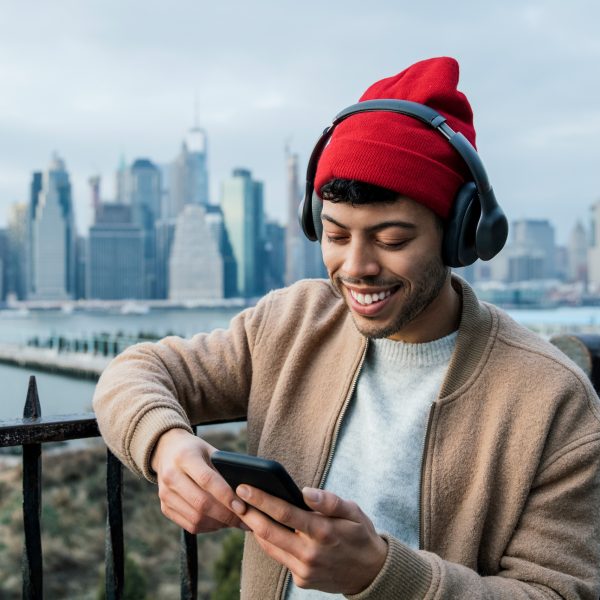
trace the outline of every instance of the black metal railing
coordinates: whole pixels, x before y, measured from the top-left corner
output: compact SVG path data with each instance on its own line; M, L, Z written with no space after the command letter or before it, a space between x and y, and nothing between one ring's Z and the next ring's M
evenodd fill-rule
M35 377L31 376L22 420L0 422L0 448L22 446L23 473L22 477L23 491L24 550L23 557L23 598L27 600L38 600L43 598L43 578L41 532L42 480L41 462L42 444L50 442L57 442L96 437L100 435L94 413L45 418L42 417ZM122 598L124 586L124 565L125 559L123 529L122 485L123 479L122 464L107 448L106 483L107 515L105 557L105 576L106 598L110 600L118 600ZM591 380L596 390L600 391L600 335L561 335L550 340L579 365ZM197 596L198 573L197 537L181 529L180 556L181 599L186 600L195 600Z
M95 416L91 413L42 418L41 409L35 376L30 376L23 417L17 420L0 422L0 448L22 447L23 530L24 534L22 597L27 600L41 600L43 596L43 576L41 531L42 481L41 455L43 443L62 442L100 436ZM121 600L124 588L125 550L124 546L122 493L123 489L123 474L121 462L107 448L106 469L106 491L107 513L105 548L105 592L107 600ZM198 584L198 563L197 536L181 529L180 552L180 587L182 600L196 600ZM210 424L224 424L232 421L218 421Z

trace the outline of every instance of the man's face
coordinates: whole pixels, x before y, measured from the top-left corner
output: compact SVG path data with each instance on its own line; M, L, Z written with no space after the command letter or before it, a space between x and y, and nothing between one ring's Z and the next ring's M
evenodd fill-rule
M322 216L324 230L322 244L323 259L331 279L342 295L360 332L367 337L378 338L405 339L407 331L411 339L418 338L418 331L433 315L449 273L441 259L442 232L433 212L416 202L406 198L400 198L392 204L370 204L361 206L324 201Z

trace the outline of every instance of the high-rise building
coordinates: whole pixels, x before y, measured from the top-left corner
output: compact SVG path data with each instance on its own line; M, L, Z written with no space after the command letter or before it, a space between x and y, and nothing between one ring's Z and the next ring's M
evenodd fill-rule
M155 234L156 232L156 271L157 275L156 286L156 297L159 299L165 299L169 298L169 265L171 252L176 226L176 219L171 217L167 218L163 218L156 223Z
M600 291L600 199L590 207L590 231L588 257L588 280L592 291Z
M265 280L264 247L265 240L263 202L263 183L253 180L249 170L239 168L234 170L232 176L222 183L221 205L226 226L237 266L237 288L240 295L244 297L256 297L262 295L265 290L264 284Z
M75 283L73 297L78 300L86 298L86 274L88 259L87 255L88 247L88 240L86 237L78 235L76 239L75 248Z
M238 297L237 280L237 265L233 250L225 224L222 210L220 206L211 204L205 206L206 212L206 220L209 228L215 239L218 243L223 263L223 274L224 298Z
M91 299L114 300L144 298L144 234L141 227L132 223L131 207L121 204L101 203L97 212L95 223L89 230L86 296Z
M588 242L585 228L582 223L578 221L571 232L569 239L567 250L568 270L567 274L570 281L577 282L587 283L588 277Z
M7 229L0 228L0 302L5 302L7 298L8 284L8 273L9 271L8 267L10 259L9 240Z
M172 164L169 191L170 200L169 204L170 216L177 216L186 205L190 204L206 206L209 202L209 194L207 160L207 137L204 130L195 125L188 133L182 144L180 152Z
M286 149L287 212L286 247L286 257L285 282L287 286L305 277L305 266L304 262L305 248L305 237L300 227L298 216L298 211L301 198L298 180L298 155L290 152Z
M266 262L266 290L281 288L285 285L286 259L286 228L275 222L269 221L266 224L265 264Z
M208 223L205 207L189 203L182 211L177 219L169 266L169 299L177 301L194 301L202 299L219 299L224 297L223 262L218 239Z
M11 298L22 300L26 298L27 294L27 263L28 241L28 206L24 203L17 203L10 206L7 229L9 257L6 267L7 271L7 296Z
M158 167L148 159L136 159L127 172L125 187L126 191L126 204L131 206L132 222L143 230L144 238L144 259L145 281L144 294L146 298L157 298L156 228L156 223L161 217L162 193L160 171Z
M29 257L31 297L35 299L54 300L65 300L73 297L75 285L75 236L74 217L69 176L62 159L55 154L48 169L44 174L34 173L31 188L32 192L29 217Z
M512 222L511 229L511 239L501 254L492 261L490 265L493 279L509 282L509 283L537 279L555 279L560 275L556 260L556 249L554 228L548 220L525 219Z
M287 188L287 200L288 212L286 238L286 249L285 258L286 262L285 277L286 286L302 278L313 278L326 277L327 273L323 262L320 244L311 242L307 239L301 229L298 216L300 204L304 191L299 185L298 168L298 154L292 153L286 148Z

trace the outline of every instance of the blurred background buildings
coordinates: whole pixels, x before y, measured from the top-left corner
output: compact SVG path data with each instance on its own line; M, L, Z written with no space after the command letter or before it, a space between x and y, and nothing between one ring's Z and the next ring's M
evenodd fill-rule
M297 155L285 152L290 223L286 226L268 219L264 209L264 186L247 168L233 168L231 176L221 182L221 193L217 203L209 197L208 145L206 132L196 125L186 134L179 152L171 163L160 165L142 156L129 163L122 157L115 174L115 198L104 199L101 176L91 175L88 180L93 222L86 233L78 237L75 231L74 206L68 170L64 160L55 154L46 171L32 173L29 203L12 205L7 227L0 230L0 299L7 304L15 301L124 300L169 300L179 303L240 297L250 299L305 277L326 277L319 246L308 242L301 233L297 218L301 193Z

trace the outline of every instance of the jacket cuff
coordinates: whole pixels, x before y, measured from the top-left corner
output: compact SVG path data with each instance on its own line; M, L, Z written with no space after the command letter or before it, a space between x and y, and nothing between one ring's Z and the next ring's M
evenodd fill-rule
M128 453L132 461L135 470L152 483L157 483L156 474L150 466L151 455L158 440L163 433L174 428L181 428L193 434L193 430L187 420L181 413L171 407L160 406L147 411L136 424L135 429L129 443Z
M408 600L415 600L424 598L431 586L433 575L433 568L427 559L419 553L411 549L392 536L385 534L380 535L388 543L388 553L382 569L370 585L359 594L345 596L350 600L388 600L392 598L402 598Z

